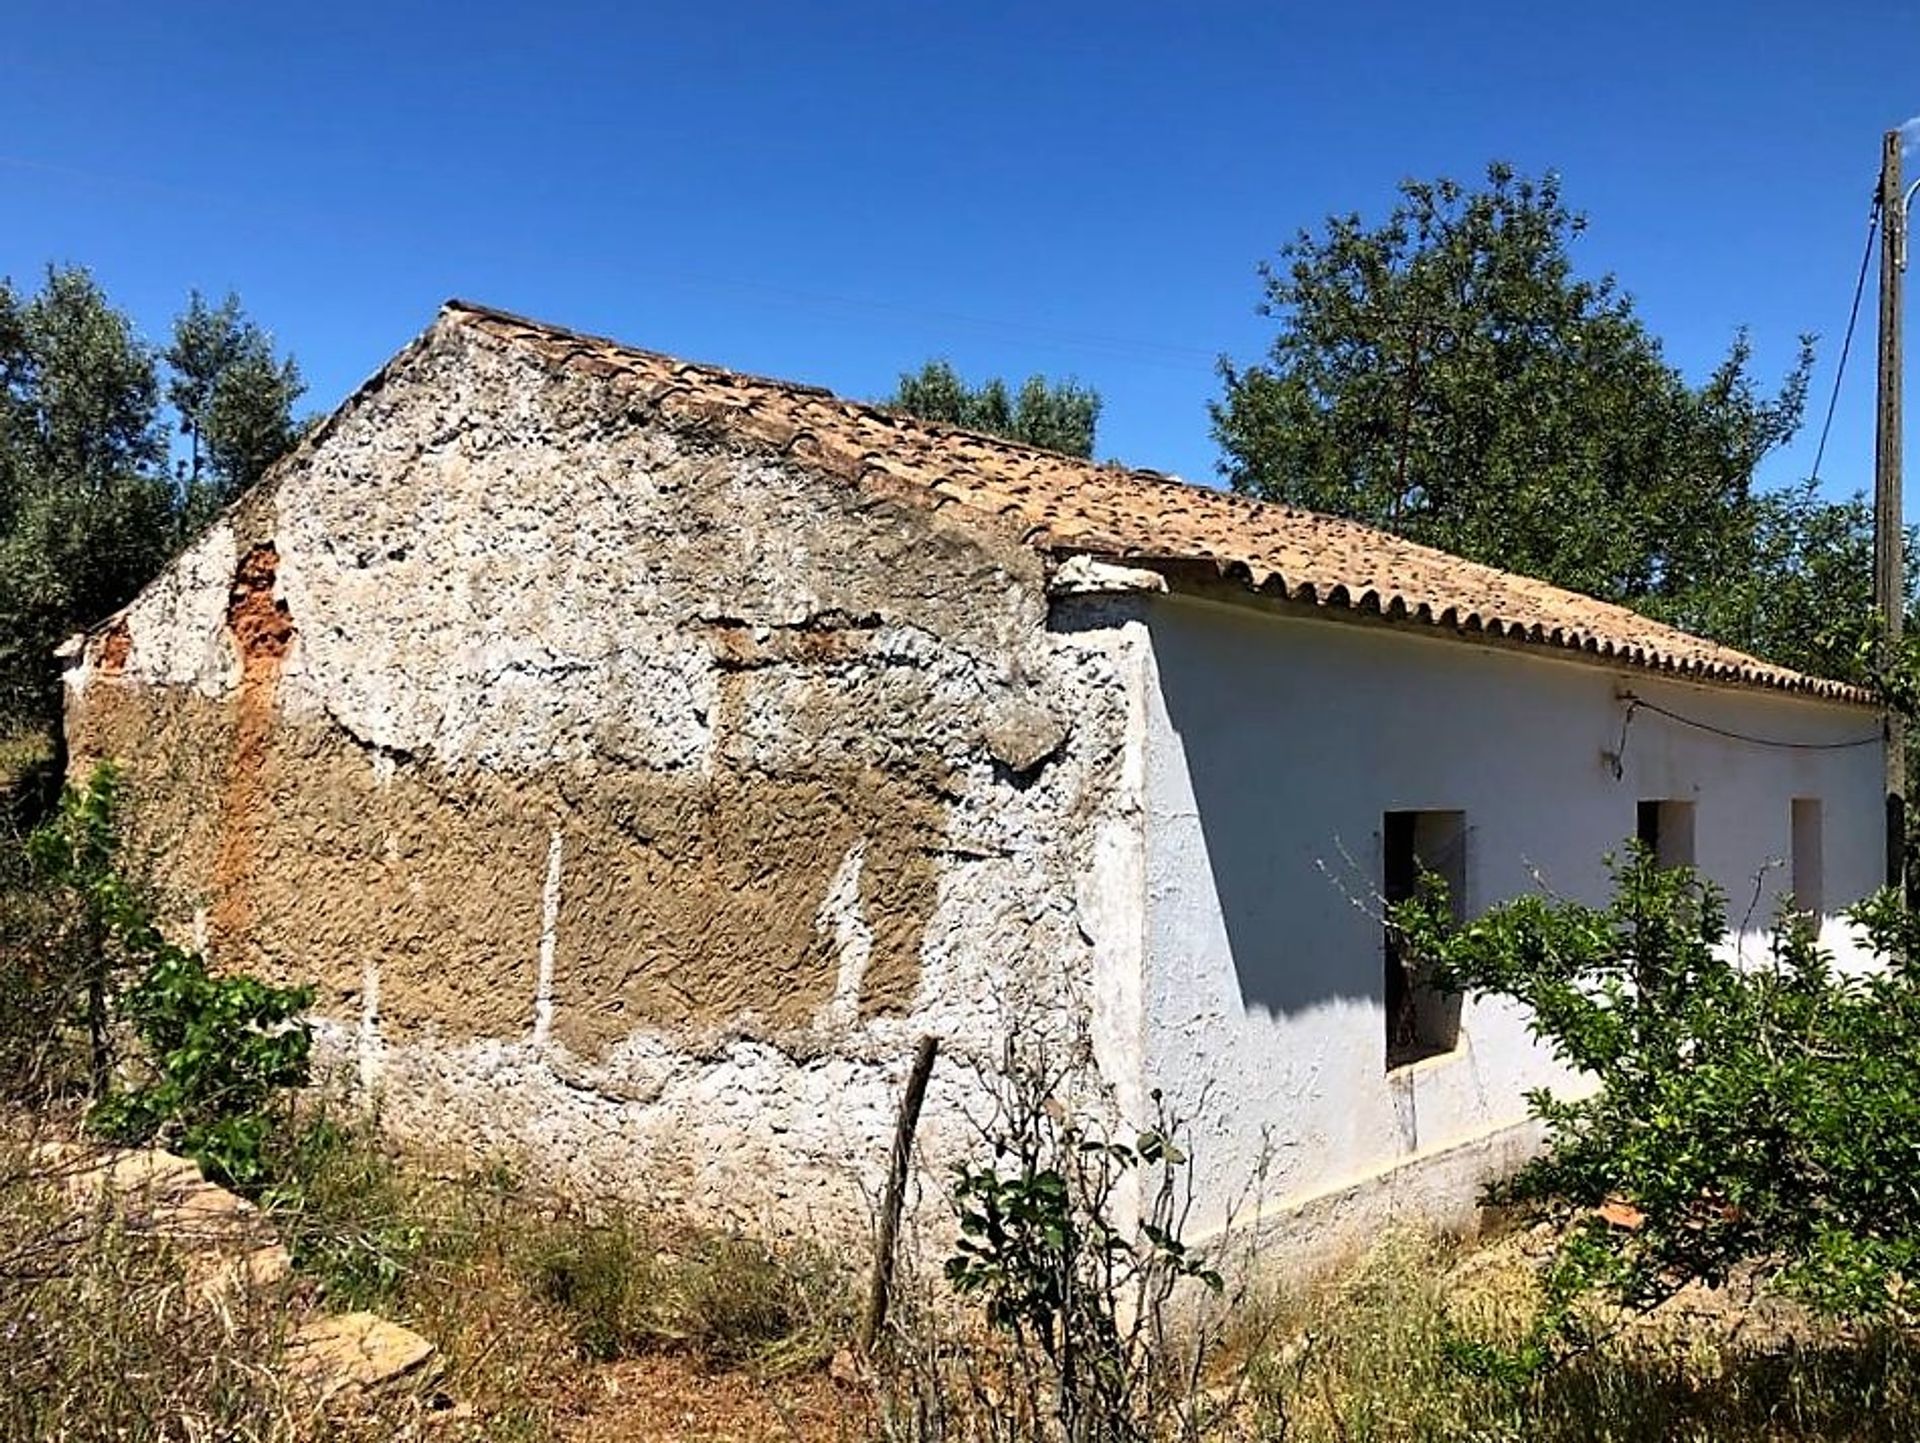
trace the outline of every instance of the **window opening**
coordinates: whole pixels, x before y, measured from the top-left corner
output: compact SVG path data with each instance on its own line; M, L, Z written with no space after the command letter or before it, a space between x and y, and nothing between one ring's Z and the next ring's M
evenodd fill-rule
M1692 801L1668 799L1641 800L1638 806L1635 833L1660 867L1693 866L1695 851L1695 807Z
M1383 818L1383 893L1389 905L1414 897L1422 872L1431 872L1445 882L1455 917L1464 917L1466 896L1466 823L1463 811L1388 811ZM1396 933L1389 927L1385 940L1386 1058L1389 1070L1453 1050L1459 1041L1460 996L1429 985L1404 950Z
M1818 915L1824 912L1824 875L1822 805L1818 798L1794 798L1791 803L1791 888L1794 906L1801 911Z

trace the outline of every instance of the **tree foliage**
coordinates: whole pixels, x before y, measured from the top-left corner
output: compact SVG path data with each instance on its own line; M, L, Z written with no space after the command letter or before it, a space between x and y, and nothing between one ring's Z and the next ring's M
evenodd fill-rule
M1569 1301L1596 1287L1624 1304L1648 1308L1694 1280L1717 1285L1744 1268L1838 1316L1914 1321L1920 1264L1920 1189L1915 1189L1914 1138L1920 1135L1920 920L1887 892L1850 914L1883 964L1877 971L1839 970L1803 914L1783 909L1761 954L1741 956L1729 936L1722 896L1687 868L1661 868L1638 844L1615 867L1615 896L1601 908L1532 895L1495 907L1474 921L1459 923L1436 880L1391 916L1440 985L1519 1001L1557 1058L1598 1082L1592 1095L1566 1101L1539 1090L1529 1103L1548 1128L1549 1150L1506 1185L1506 1196L1559 1210L1573 1225L1551 1272L1554 1296ZM1613 1203L1611 1222L1596 1210Z
M295 361L275 356L271 338L245 314L232 292L215 308L194 290L185 311L176 318L165 360L171 372L166 391L191 452L183 468L191 510L215 510L252 484L297 438L292 407L305 388Z
M1280 323L1264 363L1242 367L1223 361L1224 396L1211 409L1227 479L1240 491L1356 519L1468 557L1622 603L1787 663L1828 671L1851 654L1853 638L1831 633L1843 600L1867 616L1859 559L1870 546L1871 516L1858 502L1826 503L1809 491L1758 492L1754 468L1799 427L1812 355L1809 337L1785 377L1769 390L1754 378L1749 340L1737 334L1721 364L1697 386L1670 364L1613 279L1577 275L1571 250L1587 223L1564 203L1556 176L1528 179L1495 164L1478 191L1447 180L1404 183L1395 209L1376 226L1352 214L1330 218L1318 233L1301 232L1263 272L1263 312Z
M1043 375L1033 374L1013 393L1000 378L992 378L977 387L969 385L945 360L932 360L915 373L902 373L896 392L881 403L933 421L994 434L1040 448L1082 458L1092 457L1101 402L1098 393L1070 379L1050 383Z
M194 295L164 357L147 344L84 268L50 268L36 294L0 280L0 722L46 724L57 713L58 695L52 650L65 636L106 616L133 596L197 524L259 474L296 436L291 409L303 386L294 363L275 357L270 341L231 298L215 309ZM170 467L163 398L176 405L193 453L177 476Z

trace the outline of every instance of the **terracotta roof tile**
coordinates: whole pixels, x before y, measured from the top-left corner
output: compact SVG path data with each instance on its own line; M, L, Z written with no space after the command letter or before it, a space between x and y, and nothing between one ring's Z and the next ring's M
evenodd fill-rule
M633 385L637 399L674 426L725 430L866 485L1009 523L1027 543L1047 551L1189 570L1195 568L1285 600L1406 620L1466 635L1519 641L1711 682L1764 687L1862 703L1872 700L1860 689L1792 671L1647 619L1631 610L1403 540L1358 523L1189 484L1156 472L1095 464L840 399L817 387L761 378L687 362L455 300L442 317L500 342L531 348L550 363Z

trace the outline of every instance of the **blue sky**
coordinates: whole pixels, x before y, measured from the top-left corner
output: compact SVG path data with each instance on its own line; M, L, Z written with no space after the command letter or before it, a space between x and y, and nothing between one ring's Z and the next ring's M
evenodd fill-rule
M1616 272L1681 367L1702 375L1741 323L1751 326L1763 375L1777 375L1802 329L1824 335L1807 434L1762 474L1783 481L1806 473L1862 246L1881 132L1920 111L1920 7L1913 0L1664 4L1053 4L515 5L15 4L0 30L0 272L30 282L49 260L84 262L156 338L189 289L233 290L303 363L315 407L330 407L456 294L695 358L875 396L924 357L943 354L966 372L1074 374L1106 396L1100 453L1209 480L1216 460L1206 415L1220 352L1250 360L1265 346L1254 266L1296 230L1338 209L1380 215L1402 176L1476 176L1490 157L1562 173L1568 199L1593 221L1577 252L1583 270ZM1869 295L1825 469L1836 491L1870 482L1873 332Z

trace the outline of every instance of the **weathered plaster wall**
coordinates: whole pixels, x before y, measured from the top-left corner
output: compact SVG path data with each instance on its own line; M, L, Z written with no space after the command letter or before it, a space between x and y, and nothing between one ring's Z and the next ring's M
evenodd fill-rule
M925 1125L935 1148L963 1134L970 1065L993 1056L1007 1027L1072 1015L1047 999L1087 1002L1111 1096L1138 1092L1140 631L1107 603L1068 601L1076 622L1052 627L1040 559L1015 539L834 480L656 413L611 380L561 371L445 321L356 400L261 494L220 522L90 646L69 675L69 738L77 767L102 754L125 760L163 874L221 962L320 983L323 1038L403 1128L483 1146L528 1147L586 1182L804 1224L807 1216L847 1218L879 1173L913 1037L932 1029L947 1042Z
M1874 723L1855 709L1694 686L1416 634L1159 595L1160 578L1076 560L1049 577L1018 536L840 481L629 391L444 320L90 643L68 674L71 755L124 761L162 879L218 962L319 984L321 1040L398 1127L432 1139L525 1152L580 1183L799 1228L857 1222L880 1175L907 1062L922 1031L945 1041L921 1134L933 1156L966 1144L1003 1037L1090 1029L1097 1105L1137 1119L1152 1085L1199 1128L1200 1226L1216 1221L1268 1158L1263 1200L1276 1209L1313 1203L1322 1247L1373 1228L1386 1210L1442 1217L1471 1203L1473 1181L1523 1148L1521 1092L1553 1077L1512 1009L1470 1005L1457 1052L1386 1075L1379 927L1362 909L1380 877L1382 811L1465 810L1471 908L1545 880L1570 896L1601 895L1600 854L1631 832L1638 799L1695 797L1699 862L1762 921L1779 889L1792 797L1824 799L1826 901L1844 906L1877 880L1879 752L1749 748L1639 712L1622 741L1617 685L1731 730L1812 742L1857 738Z
M1616 687L1713 726L1782 741L1849 742L1878 736L1872 712L1765 693L1699 687L1374 626L1303 620L1175 597L1152 604L1147 756L1147 940L1145 1072L1202 1126L1197 1152L1210 1222L1269 1158L1262 1200L1276 1212L1325 1197L1324 1214L1357 1238L1389 1215L1467 1218L1486 1170L1509 1164L1531 1135L1498 1136L1525 1118L1525 1089L1569 1084L1531 1040L1519 1011L1497 1003L1468 1003L1456 1052L1387 1073L1382 942L1377 900L1382 870L1382 814L1389 810L1465 810L1469 911L1545 884L1562 895L1599 902L1608 894L1602 856L1634 834L1639 799L1694 799L1698 866L1727 890L1732 922L1763 928L1786 881L1792 798L1824 799L1826 904L1835 911L1875 889L1882 864L1879 745L1801 751L1736 742L1639 710L1621 747L1625 710ZM1850 943L1843 922L1829 921L1824 940L1843 951ZM1455 1167L1444 1155L1471 1145L1474 1167Z

